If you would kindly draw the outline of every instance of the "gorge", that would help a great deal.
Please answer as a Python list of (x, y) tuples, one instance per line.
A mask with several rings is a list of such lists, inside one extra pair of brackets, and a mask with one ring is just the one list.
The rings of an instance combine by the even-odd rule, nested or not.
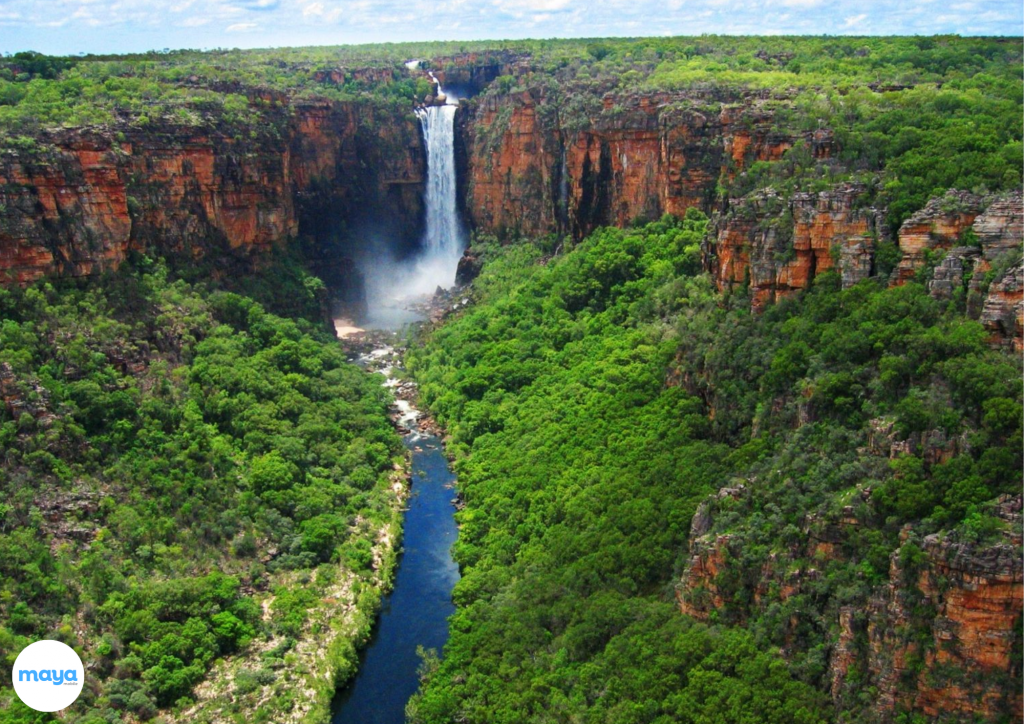
[[(13, 495), (11, 551), (33, 536), (74, 571), (100, 565), (68, 541), (103, 547), (107, 530), (136, 531), (133, 514), (111, 505), (109, 469), (170, 436), (193, 490), (232, 486), (217, 517), (152, 525), (119, 555), (127, 574), (95, 573), (79, 594), (45, 595), (14, 552), (0, 559), (12, 596), (0, 608), (11, 637), (58, 632), (68, 611), (84, 612), (69, 629), (104, 673), (87, 706), (106, 717), (154, 715), (198, 721), (327, 721), (335, 686), (353, 677), (333, 720), (369, 721), (386, 685), (389, 721), (576, 721), (733, 721), (742, 714), (780, 722), (1012, 721), (1021, 718), (1020, 354), (1024, 346), (1023, 217), (1018, 39), (838, 39), (692, 38), (389, 47), (351, 51), (239, 51), (103, 65), (101, 100), (130, 77), (157, 85), (144, 109), (113, 99), (106, 122), (6, 125), (0, 149), (0, 274), (5, 347), (0, 362), (6, 487), (41, 478), (61, 496)], [(387, 421), (390, 400), (376, 382), (346, 364), (321, 327), (338, 308), (380, 327), (385, 306), (406, 314), (404, 298), (454, 286), (411, 338), (405, 360), (421, 406), (445, 428), (441, 437), (407, 438), (412, 464)], [(160, 605), (159, 581), (210, 573), (169, 530), (207, 539), (236, 588), (210, 584), (194, 602)], [(431, 519), (452, 497), (440, 439), (458, 477), (456, 569), (444, 559), (454, 528), (432, 537)], [(399, 482), (411, 476), (414, 499), (405, 515), (405, 558), (397, 559)], [(162, 666), (139, 636), (165, 630), (176, 669)], [(412, 626), (429, 617), (422, 644), (444, 650), (417, 669)], [(329, 437), (305, 416), (341, 402)], [(317, 638), (332, 642), (322, 661), (309, 649)], [(231, 353), (256, 366), (229, 374)], [(260, 383), (263, 365), (286, 394)], [(391, 603), (380, 597), (397, 569)], [(140, 472), (129, 491), (150, 491)]]
[[(281, 96), (271, 99), (284, 138), (265, 145), (244, 143), (224, 135), (171, 126), (152, 130), (124, 129), (124, 141), (85, 130), (43, 136), (31, 153), (6, 153), (2, 170), (5, 192), (0, 273), (11, 282), (26, 284), (47, 275), (79, 277), (117, 268), (131, 250), (178, 255), (195, 261), (208, 257), (217, 266), (258, 261), (274, 244), (300, 235), (313, 241), (313, 265), (345, 298), (358, 300), (367, 274), (374, 294), (388, 296), (382, 280), (423, 293), (451, 284), (463, 241), (443, 249), (438, 239), (464, 239), (457, 207), (435, 204), (438, 214), (425, 220), (426, 197), (435, 194), (463, 207), (471, 229), (502, 236), (568, 233), (579, 240), (601, 224), (621, 225), (695, 207), (712, 212), (716, 184), (754, 164), (776, 161), (797, 143), (806, 146), (813, 158), (828, 161), (834, 141), (827, 129), (797, 137), (773, 129), (772, 115), (758, 96), (717, 92), (685, 98), (693, 111), (677, 111), (667, 96), (607, 97), (583, 119), (587, 127), (568, 145), (562, 139), (572, 133), (564, 122), (545, 125), (540, 118), (558, 118), (532, 92), (470, 100), (456, 121), (456, 100), (418, 110), (422, 133), (404, 113), (378, 111), (364, 104), (291, 102)], [(809, 286), (815, 273), (832, 267), (831, 248), (841, 239), (839, 267), (851, 285), (875, 272), (875, 244), (894, 240), (905, 254), (894, 282), (901, 283), (924, 264), (923, 250), (949, 250), (964, 222), (919, 241), (920, 231), (887, 228), (881, 210), (864, 206), (873, 191), (863, 186), (838, 184), (835, 188), (783, 204), (768, 195), (730, 199), (704, 263), (722, 289), (750, 282), (756, 289), (754, 306)], [(995, 335), (1020, 347), (1021, 315), (1017, 297), (1001, 291), (1006, 285), (1022, 287), (1021, 269), (1012, 267), (991, 283), (992, 294), (976, 306)], [(992, 203), (1007, 210), (987, 237), (996, 245), (983, 256), (983, 266), (1010, 247), (1020, 224), (1017, 197), (971, 199), (971, 220)], [(456, 163), (461, 181), (454, 197), (445, 188), (457, 174), (442, 166), (428, 179), (426, 156), (431, 153)], [(936, 199), (924, 223), (948, 223)], [(768, 235), (753, 229), (782, 224)], [(778, 262), (791, 248), (796, 259)]]
[[(437, 655), (447, 641), (449, 616), (454, 612), (450, 594), (458, 578), (458, 568), (450, 555), (457, 533), (454, 516), (455, 479), (445, 458), (441, 440), (429, 432), (429, 423), (407, 398), (414, 392), (414, 386), (398, 379), (400, 352), (386, 344), (358, 357), (360, 365), (384, 373), (386, 386), (399, 392), (396, 423), (410, 451), (410, 501), (403, 519), (402, 548), (393, 588), (385, 598), (372, 637), (360, 657), (359, 674), (337, 694), (332, 717), (334, 724), (362, 723), (397, 724), (404, 721), (407, 702), (417, 689), (421, 655)], [(373, 260), (366, 261), (368, 309), (363, 323), (373, 335), (382, 329), (399, 333), (406, 331), (406, 317), (380, 313), (380, 307), (402, 308), (431, 295), (435, 289), (453, 287), (464, 244), (464, 234), (456, 206), (456, 185), (453, 138), (454, 118), (458, 101), (444, 91), (431, 73), (430, 78), (436, 85), (435, 104), (417, 109), (427, 153), (424, 241), (420, 252), (404, 265), (380, 264)]]

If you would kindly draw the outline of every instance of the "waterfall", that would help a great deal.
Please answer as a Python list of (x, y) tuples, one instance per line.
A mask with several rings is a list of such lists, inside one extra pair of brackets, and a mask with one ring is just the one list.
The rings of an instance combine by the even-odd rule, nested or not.
[[(423, 131), (427, 154), (426, 225), (423, 252), (426, 259), (439, 259), (456, 264), (463, 251), (463, 234), (456, 204), (456, 178), (454, 154), (454, 121), (456, 106), (451, 104), (423, 108), (417, 111)], [(448, 285), (453, 282), (455, 269), (453, 265)]]
[[(458, 101), (448, 92), (442, 105), (429, 105), (416, 110), (423, 136), (427, 160), (425, 229), (418, 255), (410, 259), (397, 259), (389, 255), (386, 245), (372, 246), (371, 253), (363, 256), (360, 265), (366, 280), (366, 295), (369, 311), (367, 324), (378, 326), (391, 323), (381, 320), (386, 310), (404, 309), (409, 300), (432, 294), (438, 287), (449, 288), (454, 285), (458, 264), (466, 245), (466, 234), (458, 212), (454, 142), (454, 122)], [(431, 72), (435, 87), (435, 98), (445, 92)]]
[[(413, 293), (430, 293), (438, 286), (447, 288), (454, 284), (457, 267), (465, 246), (465, 235), (458, 212), (456, 196), (457, 192), (454, 150), (454, 122), (458, 101), (447, 93), (445, 105), (422, 107), (416, 111), (420, 121), (427, 153), (426, 226), (421, 255), (417, 261), (412, 287)], [(429, 73), (436, 86), (438, 96), (445, 93), (435, 76)]]

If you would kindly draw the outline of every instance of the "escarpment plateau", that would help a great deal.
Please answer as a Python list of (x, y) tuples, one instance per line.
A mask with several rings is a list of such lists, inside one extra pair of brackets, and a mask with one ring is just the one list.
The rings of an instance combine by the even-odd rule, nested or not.
[[(862, 182), (837, 182), (816, 190), (751, 188), (747, 178), (753, 168), (799, 152), (811, 163), (837, 168), (840, 145), (830, 128), (802, 131), (778, 117), (788, 98), (763, 92), (709, 88), (673, 93), (572, 92), (555, 84), (502, 94), (490, 87), (500, 78), (533, 77), (528, 56), (504, 52), (443, 57), (430, 62), (438, 77), (479, 96), (463, 101), (455, 119), (459, 203), (472, 229), (506, 238), (556, 233), (580, 239), (600, 225), (624, 226), (697, 207), (714, 217), (703, 247), (703, 264), (721, 291), (750, 287), (755, 310), (808, 287), (818, 273), (837, 267), (846, 286), (883, 273), (896, 285), (921, 276), (937, 296), (968, 295), (970, 314), (991, 330), (993, 342), (1021, 349), (1022, 330), (1021, 271), (1003, 263), (1021, 244), (1020, 194), (985, 196), (953, 191), (932, 200), (893, 233), (872, 187)], [(0, 156), (0, 278), (22, 285), (49, 274), (81, 276), (116, 267), (131, 250), (150, 250), (223, 265), (227, 260), (256, 259), (274, 244), (300, 235), (314, 239), (314, 264), (337, 288), (353, 285), (350, 257), (365, 237), (383, 238), (400, 250), (415, 248), (422, 225), (425, 155), (419, 130), (411, 114), (369, 102), (298, 99), (281, 94), (250, 91), (250, 101), (265, 118), (260, 134), (242, 134), (228, 124), (126, 124), (120, 129), (73, 129), (42, 134), (35, 146)], [(397, 70), (377, 68), (325, 74), (324, 83), (395, 82)]]

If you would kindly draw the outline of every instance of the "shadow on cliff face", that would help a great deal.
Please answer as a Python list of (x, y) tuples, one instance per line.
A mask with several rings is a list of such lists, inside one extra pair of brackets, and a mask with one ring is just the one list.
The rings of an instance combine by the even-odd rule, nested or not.
[(341, 185), (323, 182), (299, 198), (300, 236), (303, 240), (304, 253), (312, 269), (328, 286), (334, 314), (361, 319), (381, 295), (387, 280), (396, 278), (399, 270), (409, 265), (418, 252), (424, 225), (422, 200), (417, 192), (406, 197), (393, 198), (391, 194), (383, 195), (370, 184), (359, 185), (357, 194), (347, 198)]
[[(332, 226), (324, 225), (317, 234), (305, 237), (305, 254), (314, 272), (323, 279), (329, 288), (333, 316), (345, 318), (361, 326), (373, 328), (396, 328), (422, 317), (408, 314), (408, 308), (423, 302), (440, 287), (448, 288), (453, 285), (461, 253), (461, 245), (446, 249), (428, 251), (424, 242), (423, 225), (415, 236), (406, 229), (396, 227), (395, 218), (380, 220), (361, 220), (350, 226), (342, 219), (331, 219)], [(400, 217), (405, 211), (397, 209), (391, 213)]]

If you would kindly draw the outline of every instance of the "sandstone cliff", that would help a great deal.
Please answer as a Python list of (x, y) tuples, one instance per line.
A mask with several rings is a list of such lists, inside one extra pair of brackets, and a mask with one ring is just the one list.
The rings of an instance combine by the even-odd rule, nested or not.
[[(889, 723), (899, 711), (916, 711), (928, 716), (978, 717), (992, 722), (1005, 715), (1019, 720), (1022, 714), (1021, 694), (1006, 681), (994, 687), (992, 678), (1008, 679), (1019, 665), (1020, 612), (1024, 603), (1024, 572), (1020, 555), (1021, 497), (998, 500), (993, 511), (1006, 525), (997, 539), (977, 543), (946, 532), (918, 538), (908, 526), (902, 536), (904, 546), (891, 553), (888, 580), (857, 604), (822, 598), (821, 582), (828, 560), (844, 560), (869, 522), (858, 520), (850, 505), (837, 515), (824, 518), (808, 515), (799, 545), (769, 554), (761, 571), (743, 570), (744, 551), (735, 536), (714, 532), (712, 513), (706, 501), (693, 519), (688, 563), (676, 596), (683, 614), (747, 626), (751, 617), (775, 621), (785, 638), (784, 656), (801, 650), (809, 627), (828, 632), (827, 685), (840, 710), (860, 709), (859, 695), (871, 686), (879, 693), (868, 708), (875, 720)], [(723, 490), (713, 502), (744, 499), (743, 486)], [(735, 597), (737, 580), (751, 592), (743, 601)], [(860, 496), (868, 501), (871, 492), (864, 488)]]
[[(980, 544), (941, 534), (928, 535), (922, 540), (923, 561), (905, 562), (898, 551), (892, 554), (889, 582), (870, 602), (866, 615), (867, 667), (877, 681), (880, 711), (909, 707), (933, 718), (946, 714), (993, 719), (1008, 715), (1018, 721), (1022, 716), (1022, 693), (1008, 684), (993, 687), (993, 679), (1008, 679), (1014, 666), (1014, 648), (1019, 642), (1024, 589), (1020, 552), (1021, 497), (1002, 500), (995, 510), (1008, 527), (998, 542)], [(837, 661), (833, 665), (834, 680), (841, 688), (850, 670)], [(924, 634), (917, 638), (907, 634), (916, 630)], [(1008, 692), (1005, 699), (998, 692)]]
[(984, 200), (975, 194), (952, 190), (941, 197), (932, 198), (925, 207), (906, 220), (899, 229), (899, 246), (902, 256), (892, 275), (892, 283), (901, 284), (913, 278), (919, 269), (923, 267), (931, 256), (960, 245), (960, 241), (984, 207)]
[(755, 309), (799, 290), (807, 288), (817, 273), (839, 266), (845, 288), (873, 274), (875, 249), (878, 240), (887, 238), (882, 212), (876, 209), (857, 204), (867, 191), (861, 185), (843, 185), (832, 190), (815, 193), (796, 193), (786, 200), (770, 190), (732, 201), (728, 212), (717, 217), (704, 247), (705, 267), (714, 275), (719, 287), (724, 289), (748, 285), (752, 291), (752, 302)]
[(194, 259), (207, 258), (217, 264), (252, 259), (303, 231), (326, 239), (339, 219), (379, 214), (393, 223), (396, 235), (415, 238), (422, 201), (420, 190), (425, 164), (420, 133), (413, 119), (386, 113), (367, 105), (323, 101), (279, 104), (265, 111), (265, 131), (257, 138), (244, 138), (211, 119), (199, 126), (162, 123), (113, 129), (79, 129), (45, 133), (29, 151), (0, 154), (0, 281), (26, 284), (46, 275), (85, 276), (116, 268), (133, 249)]
[[(1007, 347), (1019, 352), (1022, 348), (1022, 328), (1024, 324), (1024, 272), (1019, 261), (1024, 240), (1024, 200), (1021, 190), (996, 197), (983, 198), (966, 192), (951, 191), (943, 196), (931, 199), (924, 209), (915, 214), (902, 225), (899, 232), (899, 247), (902, 257), (891, 277), (891, 284), (901, 284), (925, 271), (932, 296), (942, 299), (952, 298), (959, 289), (968, 295), (968, 313), (981, 321), (992, 334), (992, 344)], [(965, 239), (973, 245), (962, 246)]]
[[(653, 93), (571, 100), (539, 88), (507, 96), (490, 95), (465, 105), (460, 125), (467, 150), (464, 169), (466, 210), (473, 227), (505, 236), (569, 233), (580, 239), (598, 225), (624, 225), (638, 219), (654, 219), (666, 213), (681, 214), (692, 205), (709, 211), (715, 201), (719, 178), (757, 160), (777, 160), (796, 139), (777, 133), (760, 97), (709, 91), (686, 96)], [(827, 144), (821, 143), (819, 153), (828, 153)]]
[[(868, 189), (858, 184), (844, 184), (816, 193), (793, 193), (787, 198), (770, 189), (731, 200), (727, 211), (716, 215), (703, 249), (704, 266), (713, 275), (720, 290), (750, 287), (754, 309), (808, 287), (816, 274), (838, 266), (844, 288), (881, 272), (877, 255), (881, 245), (890, 243), (883, 210), (868, 205)], [(935, 198), (902, 225), (895, 241), (898, 260), (888, 279), (891, 284), (904, 284), (922, 275), (934, 297), (948, 300), (961, 293), (968, 301), (968, 313), (991, 330), (993, 345), (1022, 349), (1024, 275), (1018, 262), (1024, 233), (1021, 191), (991, 198), (954, 190)]]
[[(973, 229), (981, 247), (982, 256), (975, 268), (970, 288), (979, 294), (985, 292), (985, 300), (979, 316), (982, 322), (991, 333), (996, 343), (1012, 348), (1018, 354), (1024, 349), (1024, 268), (1019, 260), (1024, 239), (1024, 194), (1019, 190), (994, 200), (974, 222)], [(1005, 263), (1015, 258), (1017, 262), (1013, 264)], [(982, 287), (988, 282), (987, 291)]]
[[(679, 215), (693, 205), (715, 216), (704, 248), (704, 264), (722, 290), (750, 285), (754, 309), (808, 287), (817, 273), (838, 266), (845, 287), (890, 269), (876, 258), (881, 245), (895, 247), (897, 256), (890, 283), (904, 284), (924, 270), (937, 294), (952, 298), (955, 286), (979, 298), (970, 312), (993, 332), (993, 343), (1021, 348), (1020, 273), (1000, 267), (998, 261), (1021, 247), (1021, 193), (995, 199), (955, 190), (934, 199), (905, 222), (892, 240), (883, 209), (872, 205), (872, 190), (859, 183), (838, 184), (827, 190), (781, 194), (765, 189), (723, 201), (718, 195), (756, 161), (777, 161), (799, 142), (813, 160), (830, 159), (838, 149), (828, 128), (795, 135), (781, 132), (773, 114), (784, 99), (722, 91), (691, 92), (684, 95), (663, 93), (568, 97), (545, 86), (506, 95), (489, 94), (463, 105), (457, 118), (460, 201), (473, 228), (505, 238), (556, 233), (581, 238), (600, 225), (625, 225), (669, 213)], [(984, 277), (996, 264), (997, 278)], [(974, 244), (963, 253), (965, 239)]]
[[(415, 248), (420, 228), (425, 158), (419, 131), (412, 117), (359, 102), (293, 101), (279, 93), (247, 91), (262, 109), (268, 132), (250, 139), (210, 118), (198, 126), (162, 123), (108, 130), (83, 129), (44, 134), (34, 150), (0, 153), (0, 280), (24, 284), (49, 274), (81, 276), (116, 267), (132, 249), (212, 260), (216, 265), (256, 259), (273, 244), (300, 235), (315, 239), (318, 270), (341, 287), (352, 281), (350, 258), (361, 237), (387, 237), (401, 252)], [(887, 270), (876, 257), (881, 244), (891, 247), (883, 210), (870, 205), (871, 191), (861, 184), (839, 184), (825, 191), (777, 193), (768, 188), (725, 200), (720, 193), (756, 161), (776, 161), (799, 141), (813, 159), (830, 159), (838, 149), (829, 129), (794, 135), (780, 132), (773, 113), (786, 99), (709, 88), (684, 94), (568, 95), (546, 86), (505, 96), (492, 94), (463, 103), (456, 117), (460, 204), (474, 228), (504, 237), (558, 233), (580, 238), (602, 224), (624, 225), (697, 206), (714, 216), (702, 256), (720, 289), (751, 288), (754, 309), (808, 287), (817, 273), (838, 266), (845, 287)], [(970, 313), (991, 331), (993, 343), (1021, 349), (1024, 281), (1020, 267), (1004, 263), (1022, 244), (1021, 193), (994, 199), (951, 190), (908, 219), (897, 234), (898, 259), (890, 280), (898, 285), (924, 273), (934, 296), (951, 299), (963, 289)], [(474, 91), (501, 75), (528, 75), (529, 59), (508, 52), (434, 59), (431, 66)], [(377, 67), (367, 82), (393, 82), (394, 69)], [(343, 82), (357, 71), (340, 69), (326, 72), (325, 82)]]

